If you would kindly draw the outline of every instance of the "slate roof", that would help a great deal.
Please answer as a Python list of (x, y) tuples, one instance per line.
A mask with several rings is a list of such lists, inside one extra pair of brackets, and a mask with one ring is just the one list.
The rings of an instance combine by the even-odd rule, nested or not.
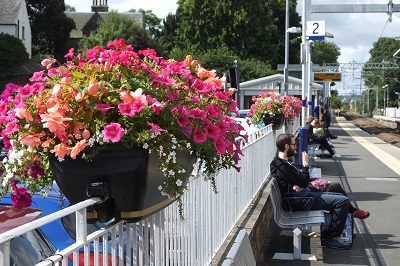
[[(70, 38), (74, 38), (78, 39), (82, 38), (84, 34), (85, 28), (90, 21), (96, 16), (101, 16), (99, 17), (104, 18), (110, 13), (106, 12), (97, 12), (99, 13), (91, 12), (65, 12), (66, 16), (74, 20), (77, 29), (73, 29), (70, 33)], [(143, 13), (139, 12), (134, 13), (132, 12), (124, 12), (126, 13), (121, 13), (121, 15), (129, 16), (130, 17), (136, 21), (142, 27), (144, 27), (144, 22)], [(4, 1), (5, 0), (0, 0), (0, 1)]]
[(22, 0), (0, 0), (0, 24), (7, 25), (16, 25), (17, 23), (18, 12), (19, 12), (22, 2)]

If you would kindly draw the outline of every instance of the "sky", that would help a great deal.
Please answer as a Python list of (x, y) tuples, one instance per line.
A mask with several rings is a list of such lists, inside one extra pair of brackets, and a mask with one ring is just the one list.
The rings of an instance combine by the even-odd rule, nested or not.
[[(107, 1), (110, 11), (115, 10), (119, 12), (126, 12), (131, 9), (135, 9), (152, 10), (155, 15), (160, 18), (165, 18), (170, 12), (175, 14), (177, 9), (178, 5), (176, 4), (178, 0), (144, 0), (140, 1), (124, 0), (109, 0)], [(66, 5), (67, 4), (74, 7), (77, 12), (91, 12), (91, 7), (94, 0), (64, 0)]]
[[(373, 43), (377, 41), (381, 37), (400, 37), (400, 13), (396, 12), (392, 14), (392, 22), (388, 22), (389, 16), (385, 13), (337, 13), (333, 14), (323, 13), (312, 13), (310, 21), (325, 20), (326, 31), (332, 33), (334, 38), (325, 40), (334, 42), (340, 49), (341, 54), (338, 59), (338, 63), (349, 63), (353, 61), (357, 63), (365, 63), (370, 59), (369, 50), (373, 48)], [(353, 93), (355, 88), (360, 86), (361, 79), (358, 71), (347, 70), (342, 70), (342, 82), (336, 82), (336, 88), (341, 93)], [(378, 4), (387, 5), (389, 0), (335, 0), (333, 4)], [(331, 4), (332, 2), (324, 0), (312, 0), (312, 4)], [(302, 15), (301, 6), (302, 0), (298, 0), (299, 5), (297, 9), (300, 16)], [(397, 51), (390, 51), (391, 55)]]
[[(335, 43), (340, 49), (341, 54), (338, 59), (338, 63), (349, 63), (354, 61), (356, 63), (366, 63), (369, 58), (369, 50), (373, 48), (373, 43), (377, 41), (380, 37), (400, 37), (400, 13), (393, 13), (392, 18), (392, 23), (388, 22), (389, 16), (385, 13), (379, 13), (369, 14), (365, 13), (359, 14), (347, 14), (343, 13), (329, 14), (320, 14), (312, 13), (309, 21), (316, 21), (325, 20), (326, 31), (332, 33), (335, 38), (326, 40)], [(170, 13), (176, 14), (177, 0), (146, 0), (142, 1), (122, 0), (108, 0), (109, 9), (121, 12), (125, 12), (131, 9), (137, 9), (152, 10), (154, 14), (161, 18), (165, 18)], [(342, 82), (336, 82), (336, 89), (343, 93), (348, 93), (361, 83), (357, 71), (346, 70), (342, 75)], [(65, 3), (76, 8), (76, 12), (90, 12), (93, 0), (65, 0)], [(387, 5), (389, 0), (335, 0), (334, 4), (378, 4)], [(312, 0), (310, 4), (331, 4), (332, 2), (324, 0)], [(297, 0), (298, 4), (297, 10), (300, 16), (302, 15), (301, 7), (303, 0)], [(300, 25), (290, 25), (290, 27), (295, 26), (302, 26)]]

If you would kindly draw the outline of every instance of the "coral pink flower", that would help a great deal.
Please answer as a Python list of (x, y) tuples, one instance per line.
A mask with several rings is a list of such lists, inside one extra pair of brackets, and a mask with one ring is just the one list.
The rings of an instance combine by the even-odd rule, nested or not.
[(43, 123), (44, 121), (43, 127), (48, 129), (57, 136), (59, 137), (64, 134), (65, 134), (65, 125), (62, 123), (65, 121), (71, 121), (72, 119), (73, 118), (64, 117), (61, 113), (56, 111), (55, 112), (53, 108), (51, 108), (48, 113), (42, 114), (40, 116), (42, 120)]
[(87, 147), (87, 141), (84, 139), (80, 141), (73, 147), (72, 148), (70, 152), (70, 156), (72, 159), (76, 159), (76, 156)]
[(52, 138), (47, 138), (47, 140), (43, 142), (41, 146), (44, 148), (46, 148), (50, 147), (50, 146), (54, 141), (54, 139)]
[(83, 138), (87, 140), (88, 139), (89, 139), (91, 135), (89, 130), (85, 129), (84, 131), (83, 129), (82, 136)]
[(53, 87), (53, 89), (52, 94), (56, 96), (59, 96), (61, 92), (61, 85), (59, 84), (55, 84)]
[(64, 158), (65, 156), (70, 154), (70, 150), (68, 146), (66, 144), (62, 143), (61, 143), (54, 146), (54, 149), (50, 150), (51, 153), (55, 153), (56, 157), (60, 158)]
[(96, 95), (98, 92), (98, 81), (94, 79), (91, 81), (90, 82), (88, 88), (88, 93), (92, 95)]
[(140, 88), (139, 88), (134, 92), (122, 92), (120, 95), (120, 96), (124, 103), (133, 103), (136, 101), (140, 101), (145, 105), (147, 105), (148, 104), (146, 96), (142, 94), (143, 92), (144, 91)]
[(74, 132), (74, 135), (80, 134), (82, 129), (84, 128), (84, 124), (80, 122), (79, 122), (75, 124), (73, 132)]
[(104, 70), (107, 72), (109, 72), (111, 68), (111, 63), (108, 61), (107, 60), (104, 64)]
[(45, 136), (46, 135), (42, 132), (43, 133), (28, 135), (26, 135), (20, 138), (20, 141), (24, 144), (28, 146), (33, 149), (36, 148), (42, 144), (41, 137)]
[(24, 119), (28, 122), (33, 121), (33, 119), (31, 113), (24, 108), (14, 108), (16, 117), (21, 118), (19, 119)]
[(110, 124), (104, 127), (104, 138), (105, 140), (109, 140), (114, 143), (119, 142), (123, 136), (124, 134), (124, 130), (119, 123), (110, 123)]

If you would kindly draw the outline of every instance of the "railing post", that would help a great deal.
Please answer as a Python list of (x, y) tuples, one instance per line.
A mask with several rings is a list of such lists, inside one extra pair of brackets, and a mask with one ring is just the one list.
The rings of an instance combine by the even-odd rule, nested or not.
[(0, 245), (0, 265), (9, 266), (10, 264), (10, 240), (9, 240), (5, 242), (1, 244)]

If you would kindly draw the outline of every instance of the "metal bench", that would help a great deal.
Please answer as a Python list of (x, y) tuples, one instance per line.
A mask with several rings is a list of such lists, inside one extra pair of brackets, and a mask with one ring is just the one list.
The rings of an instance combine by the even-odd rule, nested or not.
[(285, 260), (316, 260), (315, 255), (311, 254), (301, 254), (301, 246), (302, 230), (303, 226), (307, 225), (312, 226), (319, 225), (324, 222), (324, 210), (310, 211), (301, 211), (289, 212), (285, 211), (282, 207), (282, 199), (278, 184), (274, 177), (272, 178), (269, 185), (270, 189), (270, 196), (272, 203), (274, 214), (274, 220), (278, 226), (285, 229), (289, 228), (293, 229), (293, 244), (294, 248), (293, 253), (275, 253), (272, 259)]

